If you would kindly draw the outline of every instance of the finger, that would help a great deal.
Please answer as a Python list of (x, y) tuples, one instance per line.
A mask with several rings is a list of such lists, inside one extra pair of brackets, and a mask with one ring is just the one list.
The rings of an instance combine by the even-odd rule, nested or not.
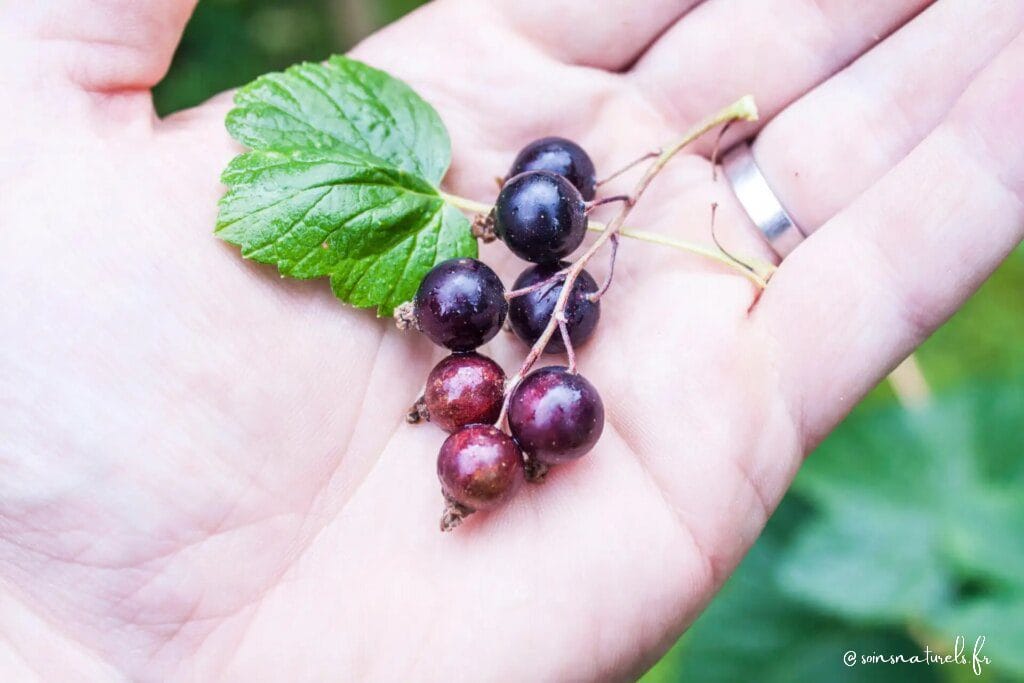
[[(500, 47), (504, 59), (519, 59), (516, 47), (530, 47), (532, 52), (564, 63), (619, 72), (634, 63), (660, 34), (703, 0), (610, 0), (597, 4), (583, 0), (455, 0), (426, 7), (386, 30), (391, 40), (401, 32), (413, 39), (451, 35), (445, 46), (458, 47), (453, 41), (482, 43), (485, 50), (493, 46)], [(483, 41), (465, 41), (466, 36), (486, 36)]]
[(616, 71), (630, 66), (659, 35), (702, 0), (610, 0), (600, 3), (584, 0), (494, 0), (488, 4), (502, 16), (499, 25), (506, 25), (537, 44), (544, 51), (564, 62)]
[(1024, 35), (1012, 41), (974, 81), (940, 125), (896, 167), (791, 254), (782, 265), (765, 292), (753, 318), (775, 346), (783, 393), (809, 445), (817, 442), (878, 381), (967, 299), (1024, 236), (1024, 119), (1018, 114), (1024, 106)]
[[(838, 70), (929, 4), (932, 0), (894, 0), (890, 2), (864, 2), (860, 0), (749, 2), (742, 0), (712, 0), (695, 9), (675, 25), (644, 54), (631, 73), (631, 78), (665, 113), (680, 128), (746, 93), (755, 94), (763, 121)], [(737, 139), (752, 132), (753, 124), (734, 127), (730, 140)]]
[(165, 74), (186, 22), (197, 0), (38, 0), (31, 2), (5, 3), (1, 20), (18, 40), (18, 62), (30, 62), (50, 81), (64, 79), (87, 91), (106, 93), (130, 90), (144, 90), (153, 87)]
[(813, 232), (901, 160), (940, 122), (975, 75), (1024, 28), (1024, 4), (1018, 0), (1003, 0), (980, 3), (938, 2), (849, 67), (790, 106), (764, 128), (752, 148), (757, 162), (782, 202), (801, 227)]

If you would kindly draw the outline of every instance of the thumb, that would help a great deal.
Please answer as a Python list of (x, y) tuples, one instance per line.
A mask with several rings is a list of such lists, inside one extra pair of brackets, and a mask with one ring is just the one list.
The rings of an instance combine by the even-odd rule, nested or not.
[(33, 0), (29, 2), (0, 3), (0, 34), (5, 36), (4, 57), (9, 64), (21, 62), (33, 75), (69, 83), (83, 90), (105, 94), (150, 89), (160, 81), (166, 72), (185, 25), (198, 0)]

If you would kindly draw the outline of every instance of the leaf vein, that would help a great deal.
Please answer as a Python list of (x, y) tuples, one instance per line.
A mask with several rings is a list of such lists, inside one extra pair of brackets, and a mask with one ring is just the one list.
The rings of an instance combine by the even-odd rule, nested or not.
[[(358, 99), (377, 111), (381, 116), (389, 121), (396, 128), (400, 127), (397, 119), (389, 108), (382, 105), (377, 97), (357, 75), (349, 81), (364, 93), (364, 97)], [(407, 153), (417, 172), (422, 176), (426, 176), (418, 155), (404, 136), (400, 136), (398, 140)], [(410, 121), (413, 128), (416, 129), (415, 117), (411, 117)]]
[[(355, 220), (375, 210), (384, 208), (394, 203), (399, 196), (397, 195), (381, 204), (367, 207), (349, 216), (343, 220), (334, 227), (327, 231), (321, 241), (328, 241), (341, 230), (348, 226)], [(316, 254), (321, 247), (312, 247), (308, 253), (292, 267), (297, 268), (302, 265), (312, 256)]]
[(309, 85), (312, 89), (322, 95), (330, 104), (333, 108), (349, 126), (356, 136), (363, 144), (363, 151), (374, 156), (372, 150), (371, 142), (366, 136), (353, 122), (349, 115), (327, 91), (327, 90), (314, 82), (303, 73), (296, 70), (293, 74), (297, 79), (302, 81)]
[(293, 231), (298, 225), (302, 223), (319, 204), (326, 197), (333, 191), (333, 188), (328, 188), (325, 192), (318, 197), (303, 213), (300, 217), (291, 224), (288, 228), (272, 239), (249, 252), (253, 255), (272, 245), (275, 247)]

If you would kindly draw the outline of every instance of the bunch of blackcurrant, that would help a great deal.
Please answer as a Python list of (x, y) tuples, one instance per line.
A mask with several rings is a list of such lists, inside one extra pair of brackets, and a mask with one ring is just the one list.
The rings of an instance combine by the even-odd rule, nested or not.
[[(563, 260), (581, 245), (587, 228), (587, 212), (597, 186), (593, 161), (579, 145), (562, 138), (544, 138), (531, 143), (518, 154), (490, 215), (496, 235), (519, 257), (534, 263), (520, 275), (509, 293), (493, 270), (477, 259), (465, 258), (440, 262), (423, 278), (411, 306), (413, 324), (433, 341), (453, 352), (433, 368), (410, 419), (427, 418), (451, 433), (439, 451), (437, 470), (447, 505), (440, 527), (448, 531), (473, 511), (489, 510), (510, 499), (525, 479), (540, 480), (549, 466), (581, 457), (594, 446), (603, 431), (605, 409), (594, 385), (576, 372), (573, 348), (589, 339), (600, 317), (599, 287), (587, 271), (578, 272), (559, 318), (561, 335), (550, 335), (542, 353), (569, 353), (569, 367), (549, 366), (515, 378), (509, 387), (501, 366), (475, 350), (496, 335), (508, 317), (511, 329), (528, 345), (536, 346), (555, 313), (569, 264)], [(529, 358), (521, 372), (528, 371), (533, 360)], [(507, 417), (508, 433), (501, 430)]]

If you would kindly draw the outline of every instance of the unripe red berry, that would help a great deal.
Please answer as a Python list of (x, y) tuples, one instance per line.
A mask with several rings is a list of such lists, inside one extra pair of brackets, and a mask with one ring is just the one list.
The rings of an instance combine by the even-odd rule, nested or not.
[(488, 510), (497, 507), (512, 497), (524, 480), (524, 467), (522, 453), (511, 437), (491, 425), (469, 425), (450, 435), (440, 449), (437, 465), (438, 476), (447, 499), (472, 511)]
[(495, 361), (477, 353), (451, 354), (439, 362), (429, 373), (424, 394), (424, 400), (430, 420), (448, 432), (454, 432), (469, 424), (493, 423), (499, 416), (504, 396), (505, 373)]

